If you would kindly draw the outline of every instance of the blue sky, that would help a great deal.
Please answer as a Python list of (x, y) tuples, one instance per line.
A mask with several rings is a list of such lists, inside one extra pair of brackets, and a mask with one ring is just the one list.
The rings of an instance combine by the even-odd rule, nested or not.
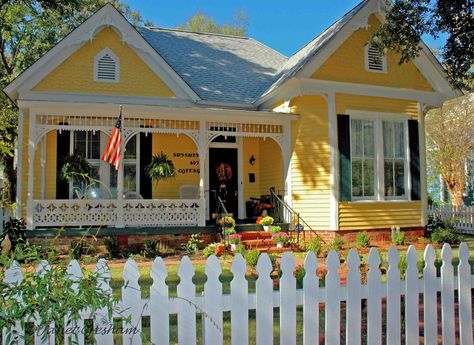
[[(275, 0), (271, 1), (255, 0), (172, 0), (124, 0), (135, 9), (140, 11), (143, 17), (150, 20), (160, 27), (173, 28), (179, 23), (183, 23), (197, 11), (201, 11), (212, 17), (218, 22), (231, 22), (234, 14), (237, 10), (243, 10), (248, 16), (250, 21), (247, 36), (254, 38), (288, 56), (294, 53), (348, 11), (358, 4), (361, 0), (334, 0), (330, 1), (314, 0)], [(440, 47), (442, 40), (435, 41), (428, 37), (424, 37), (426, 43), (431, 47)]]

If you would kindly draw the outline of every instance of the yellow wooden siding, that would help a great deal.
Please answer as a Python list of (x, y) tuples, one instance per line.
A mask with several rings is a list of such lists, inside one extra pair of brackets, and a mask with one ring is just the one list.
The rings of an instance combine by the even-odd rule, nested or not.
[(260, 139), (260, 151), (261, 155), (260, 174), (260, 190), (262, 195), (266, 195), (270, 194), (270, 188), (274, 187), (277, 192), (284, 190), (283, 171), (283, 164), (280, 146), (272, 139), (265, 139), (267, 140)]
[(409, 227), (421, 227), (421, 201), (415, 201), (399, 202), (339, 202), (339, 226), (340, 230), (371, 229), (384, 229), (392, 226)]
[[(199, 185), (199, 159), (196, 146), (190, 137), (183, 135), (177, 136), (173, 134), (153, 134), (152, 143), (152, 154), (155, 155), (162, 151), (167, 154), (169, 159), (173, 161), (177, 173), (175, 178), (158, 182), (152, 181), (152, 197), (156, 199), (174, 199), (179, 198), (179, 187), (184, 184), (190, 184)], [(174, 154), (196, 154), (196, 157), (178, 157)], [(194, 162), (195, 164), (190, 164)]]
[[(243, 138), (243, 142), (242, 146), (243, 152), (242, 151), (243, 163), (243, 178), (243, 184), (244, 202), (250, 200), (250, 197), (259, 198), (261, 194), (260, 184), (261, 178), (261, 173), (260, 169), (261, 165), (260, 142), (260, 139), (256, 138)], [(255, 182), (251, 183), (249, 181), (249, 174), (251, 173), (255, 174)], [(252, 155), (255, 157), (255, 161), (254, 165), (249, 164), (249, 160)]]
[(359, 83), (377, 85), (388, 87), (404, 88), (428, 91), (434, 91), (429, 83), (418, 69), (413, 62), (410, 62), (399, 65), (400, 55), (392, 51), (388, 51), (387, 56), (387, 73), (373, 72), (367, 71), (365, 65), (365, 47), (369, 38), (381, 24), (374, 14), (369, 19), (369, 29), (361, 28), (354, 32), (315, 72), (311, 78), (326, 80), (355, 83)]
[(343, 94), (336, 94), (336, 112), (339, 114), (348, 114), (348, 110), (353, 110), (385, 113), (396, 113), (409, 115), (416, 120), (418, 117), (418, 107), (417, 103), (418, 102), (378, 97)]
[[(96, 35), (94, 39), (86, 43), (37, 84), (32, 90), (36, 91), (99, 94), (112, 94), (132, 96), (154, 96), (174, 98), (174, 94), (170, 89), (141, 59), (128, 45), (123, 43), (119, 35), (111, 28), (105, 28)], [(120, 81), (116, 83), (112, 82), (94, 82), (94, 57), (108, 46), (120, 60)]]
[(324, 98), (320, 96), (305, 96), (292, 99), (292, 111), (300, 115), (300, 119), (292, 124), (292, 196), (293, 206), (309, 224), (314, 230), (328, 230), (330, 225), (330, 155), (327, 104)]

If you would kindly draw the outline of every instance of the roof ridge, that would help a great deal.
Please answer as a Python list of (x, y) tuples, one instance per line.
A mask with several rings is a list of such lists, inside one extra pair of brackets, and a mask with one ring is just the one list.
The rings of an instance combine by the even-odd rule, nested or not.
[(217, 33), (205, 32), (190, 31), (181, 29), (171, 28), (165, 28), (157, 26), (143, 26), (143, 28), (155, 31), (157, 30), (166, 31), (178, 32), (183, 33), (200, 35), (217, 36), (233, 38), (242, 39), (250, 39), (250, 38), (246, 36), (242, 36), (226, 34)]

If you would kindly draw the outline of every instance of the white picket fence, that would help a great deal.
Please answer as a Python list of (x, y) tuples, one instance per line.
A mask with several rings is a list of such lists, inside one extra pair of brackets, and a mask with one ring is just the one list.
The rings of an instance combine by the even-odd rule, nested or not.
[(433, 217), (437, 217), (443, 219), (454, 219), (456, 222), (455, 226), (458, 231), (467, 234), (474, 234), (474, 206), (468, 207), (458, 207), (450, 205), (437, 206), (430, 205), (428, 209), (428, 214)]
[[(225, 342), (234, 345), (246, 345), (250, 342), (260, 345), (269, 345), (274, 343), (274, 308), (279, 308), (279, 344), (295, 345), (297, 341), (297, 327), (303, 327), (303, 345), (317, 344), (321, 335), (327, 345), (341, 344), (341, 339), (345, 334), (346, 344), (381, 344), (384, 338), (389, 345), (414, 345), (420, 343), (419, 308), (423, 308), (423, 335), (425, 344), (436, 344), (441, 340), (444, 345), (459, 343), (465, 345), (473, 345), (472, 289), (474, 285), (467, 244), (461, 243), (459, 250), (459, 264), (456, 271), (452, 263), (453, 256), (451, 246), (444, 245), (441, 252), (442, 266), (438, 277), (435, 265), (436, 255), (432, 245), (427, 245), (424, 254), (425, 265), (421, 277), (417, 265), (418, 257), (414, 247), (410, 246), (406, 254), (407, 267), (404, 281), (400, 277), (398, 252), (393, 246), (388, 253), (389, 268), (384, 282), (380, 269), (381, 257), (375, 248), (371, 249), (367, 259), (369, 267), (366, 284), (361, 281), (360, 258), (356, 250), (351, 249), (347, 261), (349, 269), (346, 283), (342, 285), (339, 272), (340, 262), (337, 252), (331, 251), (326, 259), (327, 271), (323, 287), (316, 273), (318, 266), (317, 257), (309, 251), (304, 262), (306, 273), (302, 289), (298, 289), (294, 275), (295, 264), (293, 256), (286, 252), (281, 259), (282, 276), (279, 281), (279, 290), (274, 290), (270, 275), (273, 269), (269, 256), (262, 253), (257, 264), (258, 276), (255, 293), (249, 292), (248, 282), (245, 276), (247, 269), (244, 259), (240, 254), (235, 256), (231, 268), (233, 279), (230, 284), (230, 294), (223, 294), (223, 286), (219, 279), (222, 269), (216, 256), (209, 257), (205, 270), (207, 277), (203, 294), (196, 295), (196, 285), (192, 281), (195, 271), (189, 257), (182, 257), (178, 272), (181, 281), (177, 287), (177, 297), (169, 297), (169, 288), (165, 281), (168, 275), (167, 267), (161, 258), (156, 258), (151, 269), (152, 284), (149, 298), (142, 299), (137, 265), (133, 259), (129, 259), (124, 266), (121, 301), (114, 316), (124, 318), (130, 317), (130, 322), (122, 324), (124, 329), (135, 327), (140, 334), (142, 327), (142, 316), (150, 317), (151, 344), (170, 345), (170, 315), (177, 314), (177, 340), (180, 345), (195, 345), (197, 341), (197, 314), (203, 314), (203, 344), (219, 345)], [(95, 270), (102, 275), (98, 289), (111, 294), (110, 272), (104, 259), (100, 259)], [(19, 265), (15, 263), (6, 272), (6, 282), (11, 285), (23, 280)], [(94, 327), (106, 328), (112, 323), (104, 310), (93, 316)], [(99, 332), (94, 335), (96, 343), (102, 345), (114, 345), (114, 335), (110, 332)], [(77, 283), (82, 278), (82, 271), (78, 261), (71, 261), (69, 268), (70, 277)], [(140, 335), (124, 331), (122, 344), (143, 344)], [(256, 326), (256, 339), (249, 340), (249, 310), (255, 310)], [(223, 314), (226, 310), (231, 312), (231, 334), (224, 335)], [(302, 325), (297, 322), (297, 306), (302, 306)], [(50, 266), (46, 261), (37, 269), (38, 275)], [(34, 344), (47, 344), (38, 334), (34, 339)], [(345, 306), (346, 324), (341, 323), (341, 310)], [(84, 335), (78, 332), (78, 344), (84, 344)], [(324, 313), (324, 331), (320, 333), (320, 320)], [(57, 334), (51, 333), (50, 340), (53, 345)], [(21, 337), (16, 344), (25, 344)], [(439, 323), (443, 332), (437, 334)], [(438, 306), (442, 316), (438, 319)], [(368, 309), (363, 312), (364, 303)], [(64, 334), (66, 340), (71, 334)], [(24, 332), (17, 328), (20, 335)]]

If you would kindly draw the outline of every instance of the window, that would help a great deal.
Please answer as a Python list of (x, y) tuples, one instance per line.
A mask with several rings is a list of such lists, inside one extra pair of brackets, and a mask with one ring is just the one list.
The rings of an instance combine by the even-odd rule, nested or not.
[(352, 169), (352, 196), (354, 199), (361, 198), (375, 198), (375, 146), (374, 125), (374, 121), (368, 120), (351, 119), (351, 155), (352, 159), (351, 163)]
[(387, 65), (386, 56), (385, 54), (381, 54), (379, 51), (376, 47), (371, 45), (367, 45), (366, 47), (365, 54), (365, 59), (366, 67), (367, 71), (378, 72), (387, 72)]
[(100, 167), (101, 163), (100, 158), (100, 131), (75, 131), (73, 134), (73, 142), (72, 153), (85, 157), (91, 165), (91, 170), (90, 174), (91, 180), (87, 182), (85, 186), (76, 181), (73, 185), (71, 193), (74, 198), (78, 196), (75, 191), (78, 190), (82, 193), (86, 191), (93, 191), (99, 188), (100, 172)]
[(120, 76), (120, 66), (118, 57), (113, 53), (111, 49), (106, 48), (97, 54), (94, 60), (94, 81), (103, 82), (119, 82)]
[[(124, 193), (131, 191), (139, 191), (138, 186), (138, 180), (137, 169), (139, 162), (138, 156), (137, 154), (139, 150), (138, 148), (139, 144), (138, 135), (135, 135), (127, 142), (124, 155), (124, 162), (123, 160), (124, 168)], [(110, 173), (111, 189), (114, 196), (116, 196), (117, 186), (117, 172), (114, 168), (110, 168)]]
[(359, 115), (351, 115), (350, 120), (350, 155), (352, 184), (351, 185), (351, 200), (388, 200), (399, 199), (404, 200), (408, 198), (408, 175), (409, 169), (408, 160), (407, 120), (396, 118), (386, 120), (390, 115), (363, 114)]

